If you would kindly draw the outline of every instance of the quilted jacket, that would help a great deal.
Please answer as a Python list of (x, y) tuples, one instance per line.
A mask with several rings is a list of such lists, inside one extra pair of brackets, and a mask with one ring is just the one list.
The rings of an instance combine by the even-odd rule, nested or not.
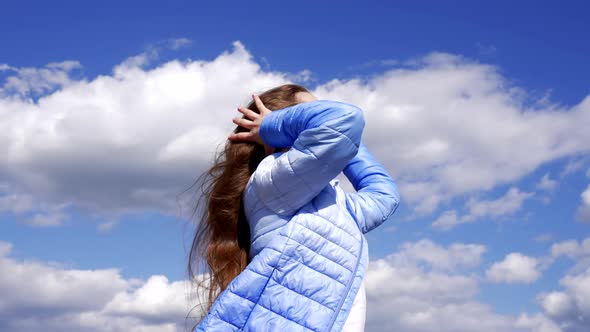
[[(259, 135), (270, 146), (289, 150), (271, 154), (264, 158), (250, 178), (243, 194), (245, 213), (251, 229), (251, 262), (218, 297), (195, 331), (307, 331), (330, 332), (341, 331), (363, 278), (368, 262), (368, 248), (365, 234), (387, 220), (399, 206), (400, 198), (396, 184), (388, 172), (375, 159), (360, 140), (365, 124), (362, 110), (350, 104), (327, 100), (316, 100), (273, 111), (262, 120)], [(357, 191), (353, 193), (343, 191), (337, 178), (342, 171)]]

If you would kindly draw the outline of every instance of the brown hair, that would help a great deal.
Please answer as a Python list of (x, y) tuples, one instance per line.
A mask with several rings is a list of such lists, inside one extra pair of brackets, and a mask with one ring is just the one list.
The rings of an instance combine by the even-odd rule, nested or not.
[[(224, 150), (216, 153), (214, 165), (207, 171), (200, 175), (195, 184), (204, 179), (201, 186), (201, 194), (194, 208), (192, 216), (196, 213), (203, 199), (208, 203), (199, 219), (188, 258), (188, 276), (198, 289), (209, 291), (205, 307), (207, 313), (217, 297), (239, 273), (243, 271), (249, 262), (250, 238), (250, 230), (243, 208), (242, 195), (250, 177), (265, 156), (264, 147), (258, 143), (247, 141), (234, 141), (226, 140)], [(298, 103), (295, 95), (300, 92), (309, 92), (305, 87), (294, 84), (285, 84), (263, 92), (259, 96), (265, 106), (271, 110), (281, 109)], [(198, 273), (205, 260), (207, 264), (208, 275)], [(259, 114), (256, 104), (252, 101), (246, 107)], [(249, 130), (239, 126), (234, 129), (235, 133)], [(195, 280), (195, 276), (199, 276), (200, 280)]]

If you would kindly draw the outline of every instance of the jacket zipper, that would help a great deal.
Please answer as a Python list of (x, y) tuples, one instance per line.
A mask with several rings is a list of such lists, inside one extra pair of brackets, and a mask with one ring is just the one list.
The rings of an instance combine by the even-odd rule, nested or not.
[(344, 302), (348, 296), (348, 294), (355, 278), (356, 277), (356, 273), (358, 269), (359, 263), (362, 256), (364, 243), (364, 239), (362, 235), (361, 236), (361, 243), (359, 253), (355, 267), (350, 280), (345, 294), (342, 298), (329, 325), (328, 324), (329, 330), (327, 331), (331, 331), (334, 323), (339, 314)]

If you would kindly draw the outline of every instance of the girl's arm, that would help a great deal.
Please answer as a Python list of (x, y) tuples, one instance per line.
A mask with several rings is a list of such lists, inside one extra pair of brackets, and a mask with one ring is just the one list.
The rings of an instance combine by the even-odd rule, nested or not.
[[(346, 165), (357, 153), (365, 123), (361, 109), (350, 104), (327, 100), (316, 100), (273, 111), (264, 117), (260, 126), (259, 135), (266, 144), (278, 148), (291, 147), (288, 151), (275, 158), (266, 158), (254, 173), (251, 180), (259, 199), (272, 211), (280, 215), (291, 215), (311, 200), (334, 178), (343, 170)], [(263, 162), (273, 162), (261, 168)]]
[(357, 155), (351, 159), (344, 169), (343, 172), (352, 184), (357, 192), (355, 193), (346, 193), (346, 201), (348, 209), (355, 218), (362, 232), (367, 233), (381, 224), (389, 217), (393, 214), (399, 205), (400, 199), (396, 184), (389, 173), (385, 169), (372, 155), (364, 144), (361, 142)]

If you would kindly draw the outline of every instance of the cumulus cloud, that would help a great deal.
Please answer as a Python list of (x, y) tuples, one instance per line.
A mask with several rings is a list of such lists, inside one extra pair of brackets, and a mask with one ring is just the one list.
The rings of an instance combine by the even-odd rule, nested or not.
[(122, 331), (164, 331), (177, 332), (184, 331), (184, 325), (192, 325), (193, 321), (185, 319), (190, 307), (187, 299), (190, 294), (190, 286), (184, 281), (170, 281), (164, 276), (153, 276), (146, 280), (122, 278), (119, 269), (82, 270), (70, 268), (58, 263), (41, 262), (30, 260), (21, 261), (10, 257), (12, 248), (10, 243), (0, 241), (0, 290), (2, 294), (0, 298), (0, 331), (22, 332), (36, 330), (51, 331), (108, 331), (113, 332)]
[(569, 270), (559, 281), (560, 289), (552, 291), (539, 293), (538, 299), (543, 310), (544, 317), (548, 317), (557, 326), (564, 332), (587, 332), (590, 320), (590, 275), (590, 236), (580, 241), (574, 240), (568, 240), (555, 243), (551, 246), (550, 254), (546, 260), (552, 262), (561, 257), (566, 257), (575, 263), (574, 267)]
[[(188, 298), (189, 286), (185, 281), (170, 281), (164, 276), (155, 275), (145, 280), (123, 278), (118, 269), (83, 270), (70, 268), (61, 264), (15, 259), (11, 257), (12, 244), (0, 241), (0, 289), (3, 295), (0, 299), (0, 330), (21, 332), (41, 329), (45, 331), (111, 331), (164, 331), (177, 332), (186, 331), (196, 321), (197, 313), (185, 322), (185, 317), (196, 300)], [(428, 240), (422, 240), (415, 243), (404, 243), (396, 254), (371, 263), (366, 278), (366, 282), (369, 304), (368, 331), (390, 331), (389, 326), (405, 327), (401, 331), (411, 330), (411, 326), (418, 327), (413, 331), (434, 331), (437, 324), (444, 324), (444, 331), (467, 331), (475, 323), (474, 316), (460, 315), (464, 319), (457, 321), (452, 317), (466, 311), (490, 320), (488, 327), (506, 326), (510, 321), (494, 314), (489, 307), (472, 300), (478, 289), (477, 280), (473, 276), (458, 274), (453, 270), (469, 270), (478, 266), (484, 249), (481, 245), (456, 243), (444, 248)], [(387, 308), (400, 312), (399, 316), (379, 308), (382, 303), (388, 303)], [(423, 314), (423, 310), (432, 310), (432, 316)], [(383, 318), (388, 321), (383, 325)]]
[(51, 92), (57, 88), (69, 86), (77, 81), (69, 78), (73, 71), (82, 67), (78, 61), (68, 60), (67, 61), (47, 63), (43, 68), (25, 67), (14, 67), (7, 64), (0, 64), (0, 71), (10, 72), (14, 73), (6, 78), (4, 83), (0, 85), (0, 98), (7, 98), (14, 95), (27, 96), (42, 94), (47, 92)]
[(562, 332), (563, 330), (553, 321), (547, 317), (542, 314), (538, 314), (530, 315), (526, 313), (522, 313), (518, 318), (514, 326), (521, 328), (525, 328), (530, 331), (535, 332)]
[(590, 236), (580, 241), (574, 240), (568, 240), (555, 243), (551, 246), (551, 252), (550, 256), (548, 260), (552, 261), (561, 257), (566, 257), (572, 260), (576, 263), (571, 272), (578, 272), (590, 266)]
[(476, 244), (469, 244), (455, 243), (446, 248), (439, 245), (428, 239), (423, 239), (416, 242), (407, 242), (402, 244), (399, 252), (390, 256), (389, 260), (394, 262), (397, 266), (415, 265), (423, 263), (435, 270), (454, 271), (463, 268), (471, 268), (480, 265), (482, 255), (486, 250), (485, 246)]
[(578, 259), (590, 256), (590, 237), (580, 241), (572, 240), (568, 240), (560, 242), (554, 243), (551, 248), (551, 254), (553, 257), (566, 256), (572, 259)]
[(478, 292), (478, 276), (472, 271), (480, 265), (481, 254), (486, 250), (483, 245), (455, 243), (446, 247), (438, 245), (429, 240), (421, 240), (414, 243), (404, 243), (395, 254), (370, 262), (366, 276), (367, 298), (367, 331), (434, 332), (510, 331), (541, 331), (532, 323), (520, 321), (515, 317), (496, 314), (491, 307), (474, 299)]
[[(590, 106), (590, 97), (568, 110), (549, 104), (537, 107), (526, 106), (526, 93), (509, 85), (498, 73), (497, 68), (448, 54), (434, 53), (416, 61), (415, 67), (391, 70), (366, 82), (359, 80), (334, 80), (317, 88), (317, 94), (330, 98), (345, 98), (362, 106), (367, 112), (367, 141), (401, 181), (401, 190), (408, 203), (416, 206), (416, 212), (427, 214), (432, 212), (442, 203), (459, 194), (489, 190), (500, 184), (510, 183), (529, 173), (540, 165), (561, 156), (570, 156), (573, 151), (586, 152), (589, 147), (587, 143), (572, 138), (577, 137), (586, 139), (589, 134), (574, 121), (588, 123), (590, 117), (585, 110)], [(389, 144), (380, 144), (386, 136)]]
[(449, 210), (442, 213), (431, 225), (432, 228), (441, 231), (447, 231), (452, 229), (458, 225), (464, 223), (469, 222), (465, 219), (459, 217), (456, 210)]
[[(562, 279), (564, 290), (540, 296), (544, 312), (514, 316), (498, 314), (488, 305), (477, 300), (480, 279), (477, 273), (486, 246), (478, 244), (454, 243), (445, 247), (426, 238), (415, 242), (404, 242), (394, 254), (370, 262), (365, 277), (367, 296), (367, 315), (366, 330), (378, 332), (394, 331), (405, 332), (470, 332), (474, 331), (533, 332), (554, 332), (571, 322), (567, 321), (588, 313), (587, 291), (589, 271)], [(188, 331), (200, 316), (198, 310), (192, 309), (205, 294), (196, 295), (187, 281), (169, 281), (165, 276), (153, 275), (146, 280), (122, 277), (118, 269), (85, 270), (72, 268), (58, 263), (15, 259), (11, 257), (12, 243), (0, 241), (0, 289), (3, 295), (0, 299), (0, 330), (21, 332), (33, 330), (79, 332), (83, 331), (108, 332), (126, 331), (139, 332), (151, 331), (178, 332)], [(567, 332), (583, 331), (563, 329)]]
[(59, 207), (70, 205), (88, 210), (93, 214), (112, 221), (118, 215), (151, 211), (178, 216), (177, 195), (193, 183), (196, 178), (208, 165), (217, 147), (233, 129), (232, 119), (239, 103), (244, 103), (251, 92), (257, 92), (285, 82), (284, 73), (262, 72), (241, 43), (235, 42), (233, 52), (225, 52), (212, 61), (171, 61), (151, 70), (141, 69), (150, 56), (144, 54), (128, 59), (114, 69), (114, 76), (100, 76), (89, 82), (81, 82), (67, 86), (34, 102), (24, 99), (0, 98), (0, 114), (3, 119), (0, 128), (4, 134), (0, 138), (0, 151), (4, 156), (0, 162), (0, 173), (4, 174), (0, 189), (0, 207), (14, 213), (24, 222), (36, 225), (53, 225), (62, 223)]
[(502, 196), (493, 200), (478, 199), (471, 197), (466, 203), (467, 213), (459, 217), (455, 210), (448, 210), (443, 213), (431, 224), (432, 228), (442, 231), (447, 231), (455, 227), (460, 224), (473, 222), (479, 219), (486, 218), (498, 219), (498, 218), (511, 215), (520, 210), (525, 200), (533, 196), (533, 192), (521, 192), (517, 187), (512, 187)]
[(541, 276), (540, 267), (540, 263), (538, 259), (524, 255), (520, 253), (509, 253), (502, 261), (495, 263), (486, 271), (486, 275), (489, 280), (499, 283), (530, 283), (535, 281)]
[(511, 187), (505, 194), (505, 195), (495, 200), (479, 200), (470, 198), (466, 204), (469, 212), (466, 218), (469, 220), (484, 217), (498, 217), (510, 214), (520, 209), (525, 200), (534, 194), (530, 192), (521, 192), (517, 187)]
[(546, 316), (550, 317), (564, 332), (584, 332), (588, 330), (590, 319), (590, 267), (578, 273), (567, 274), (560, 281), (563, 290), (540, 294), (540, 302)]
[[(213, 153), (234, 127), (230, 120), (236, 113), (235, 106), (246, 103), (251, 92), (258, 92), (288, 82), (299, 74), (310, 78), (310, 70), (298, 74), (266, 71), (256, 62), (243, 44), (235, 41), (232, 49), (211, 60), (173, 60), (147, 68), (158, 56), (153, 49), (127, 59), (114, 67), (112, 75), (101, 75), (91, 80), (75, 79), (68, 75), (81, 65), (75, 61), (50, 64), (36, 71), (24, 70), (4, 64), (3, 71), (16, 73), (5, 80), (0, 97), (1, 132), (0, 151), (4, 157), (0, 162), (2, 196), (30, 197), (29, 209), (21, 219), (36, 225), (51, 225), (62, 223), (62, 215), (54, 213), (52, 218), (31, 218), (34, 213), (49, 214), (47, 206), (73, 206), (86, 209), (103, 218), (112, 218), (124, 214), (149, 211), (178, 215), (177, 195), (189, 186), (210, 163)], [(369, 79), (332, 80), (314, 87), (312, 92), (321, 98), (340, 100), (356, 104), (364, 109), (367, 125), (363, 140), (398, 181), (401, 194), (416, 215), (428, 214), (453, 198), (468, 193), (480, 193), (520, 179), (544, 163), (589, 151), (590, 134), (586, 129), (590, 123), (590, 97), (568, 109), (548, 103), (527, 103), (526, 92), (509, 84), (496, 67), (475, 62), (456, 55), (435, 52), (393, 68)], [(469, 216), (494, 215), (484, 205), (474, 203)], [(33, 91), (42, 95), (35, 101), (20, 96)], [(188, 41), (179, 39), (168, 47), (184, 46)], [(526, 194), (515, 189), (509, 193), (520, 199)], [(381, 144), (385, 140), (394, 144)]]

